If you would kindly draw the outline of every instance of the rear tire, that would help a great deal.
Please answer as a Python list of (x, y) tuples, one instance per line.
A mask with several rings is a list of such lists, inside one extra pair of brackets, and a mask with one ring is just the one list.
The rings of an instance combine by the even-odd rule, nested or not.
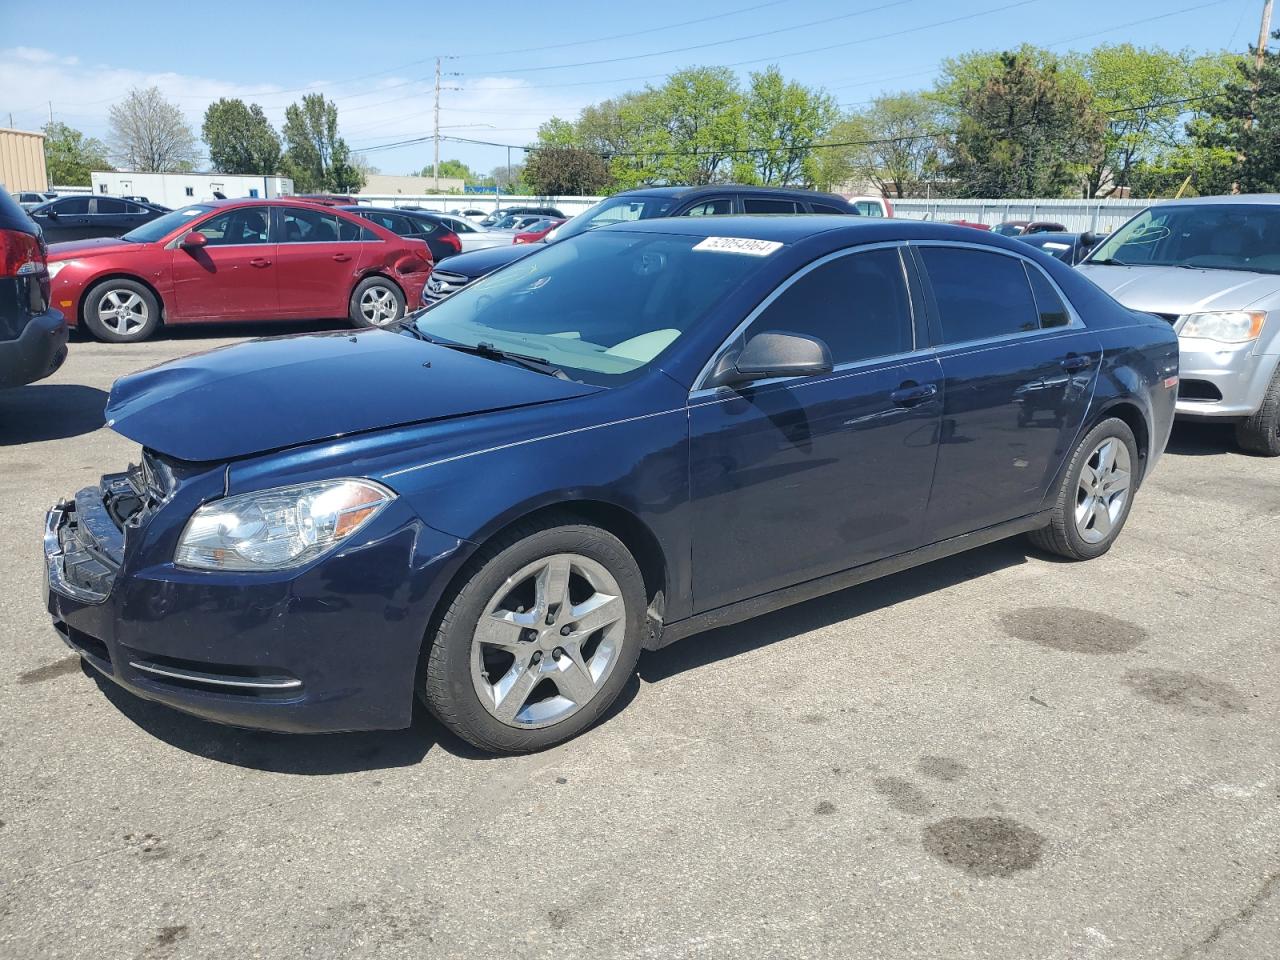
[(1060, 482), (1049, 526), (1027, 534), (1033, 545), (1045, 551), (1073, 560), (1093, 559), (1106, 553), (1114, 543), (1129, 515), (1141, 470), (1138, 447), (1132, 430), (1122, 419), (1108, 418), (1093, 428), (1080, 442), (1071, 458)]
[(349, 304), (349, 318), (357, 326), (376, 328), (388, 326), (403, 317), (405, 312), (405, 296), (394, 282), (383, 276), (373, 276), (367, 278), (357, 285), (351, 296)]
[(1246, 451), (1264, 456), (1273, 457), (1280, 456), (1280, 368), (1278, 368), (1269, 385), (1258, 410), (1250, 417), (1236, 426), (1236, 439), (1239, 446)]
[(144, 285), (136, 281), (121, 278), (106, 280), (92, 288), (85, 296), (84, 307), (85, 324), (93, 335), (100, 340), (112, 343), (127, 343), (140, 342), (150, 338), (160, 326), (160, 305), (154, 294)]
[(623, 543), (611, 534), (566, 515), (541, 522), (521, 524), (482, 547), (463, 569), (460, 587), (444, 599), (445, 611), (428, 640), (421, 696), (434, 716), (462, 739), (487, 752), (517, 753), (543, 750), (577, 735), (596, 723), (615, 701), (635, 671), (645, 624), (646, 595), (641, 570)]

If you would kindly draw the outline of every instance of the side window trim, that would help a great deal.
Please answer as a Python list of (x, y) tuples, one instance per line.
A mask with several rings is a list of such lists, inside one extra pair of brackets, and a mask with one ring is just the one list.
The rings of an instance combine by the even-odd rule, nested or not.
[[(951, 351), (998, 344), (1013, 340), (1057, 335), (1088, 329), (1075, 307), (1058, 284), (1040, 265), (1020, 253), (982, 244), (959, 241), (912, 240), (903, 242), (911, 252), (920, 281), (928, 313), (928, 329), (933, 349), (937, 351)], [(927, 269), (918, 254), (919, 249), (927, 247), (935, 247), (972, 250), (1004, 256), (1021, 262), (1025, 270), (1034, 269), (1039, 271), (1055, 290), (1068, 311), (1070, 322), (1063, 326), (1013, 332), (996, 336), (948, 343), (944, 340), (936, 298)], [(1034, 304), (1035, 300), (1033, 290), (1030, 295)], [(1029, 276), (1027, 288), (1031, 289)]]
[[(914, 348), (910, 351), (835, 364), (828, 378), (860, 368), (890, 363), (932, 351), (932, 347), (920, 339), (917, 312), (919, 306), (911, 272), (906, 265), (909, 253), (903, 241), (885, 241), (836, 250), (809, 263), (789, 276), (755, 307), (712, 352), (709, 358), (694, 380), (690, 393), (690, 399), (715, 395), (722, 388), (702, 386), (719, 359), (765, 310), (795, 283), (811, 272), (828, 263), (840, 258), (883, 249), (891, 249), (897, 252), (908, 294), (908, 307), (912, 314), (913, 323), (912, 328)], [(772, 378), (758, 381), (754, 386), (761, 386), (779, 382), (791, 382), (796, 378)], [(802, 378), (803, 383), (815, 378)]]

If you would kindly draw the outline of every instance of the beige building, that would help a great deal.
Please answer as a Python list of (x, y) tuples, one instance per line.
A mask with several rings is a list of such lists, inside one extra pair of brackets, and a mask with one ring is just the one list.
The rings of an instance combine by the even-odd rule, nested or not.
[(402, 176), (379, 174), (367, 174), (366, 182), (359, 195), (370, 195), (383, 196), (400, 194), (409, 195), (423, 195), (436, 193), (463, 192), (465, 181), (460, 178), (440, 177), (437, 182), (435, 177)]
[(11, 193), (22, 191), (47, 191), (49, 186), (45, 162), (43, 133), (0, 128), (0, 183)]

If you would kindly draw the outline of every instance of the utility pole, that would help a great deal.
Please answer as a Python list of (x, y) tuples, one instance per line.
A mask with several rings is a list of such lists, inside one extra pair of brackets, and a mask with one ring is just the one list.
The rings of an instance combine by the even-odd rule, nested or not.
[(1260, 70), (1263, 66), (1265, 53), (1268, 45), (1273, 6), (1273, 0), (1265, 0), (1258, 42), (1255, 57), (1255, 68)]
[(51, 101), (48, 102), (49, 110), (49, 121), (51, 125), (53, 122), (53, 112), (52, 105)]
[(434, 182), (434, 192), (439, 194), (440, 139), (439, 113), (440, 109), (441, 75), (441, 66), (442, 58), (437, 55), (435, 63), (434, 108), (434, 162), (433, 166)]

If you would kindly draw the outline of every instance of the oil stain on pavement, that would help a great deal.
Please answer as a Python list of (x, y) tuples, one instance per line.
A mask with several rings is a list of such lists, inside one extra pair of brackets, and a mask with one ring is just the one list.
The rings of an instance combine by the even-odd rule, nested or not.
[(1148, 632), (1136, 624), (1104, 614), (1070, 607), (1029, 607), (1005, 613), (1000, 618), (1002, 628), (1012, 637), (1063, 652), (1093, 654), (1118, 654), (1132, 651), (1148, 638)]
[(908, 780), (898, 777), (888, 776), (875, 778), (872, 782), (875, 788), (895, 809), (913, 816), (925, 816), (930, 813), (934, 805), (915, 784)]
[(1153, 702), (1199, 716), (1219, 716), (1246, 712), (1245, 698), (1236, 688), (1222, 681), (1210, 679), (1194, 673), (1157, 668), (1129, 670), (1123, 680), (1140, 696)]
[(967, 767), (958, 761), (950, 758), (938, 756), (924, 756), (916, 763), (916, 770), (921, 774), (943, 782), (952, 782), (967, 774)]
[(979, 878), (1008, 877), (1036, 866), (1042, 858), (1044, 838), (1038, 833), (1008, 817), (981, 817), (975, 818), (951, 817), (925, 827), (923, 844), (926, 851), (946, 863)]

